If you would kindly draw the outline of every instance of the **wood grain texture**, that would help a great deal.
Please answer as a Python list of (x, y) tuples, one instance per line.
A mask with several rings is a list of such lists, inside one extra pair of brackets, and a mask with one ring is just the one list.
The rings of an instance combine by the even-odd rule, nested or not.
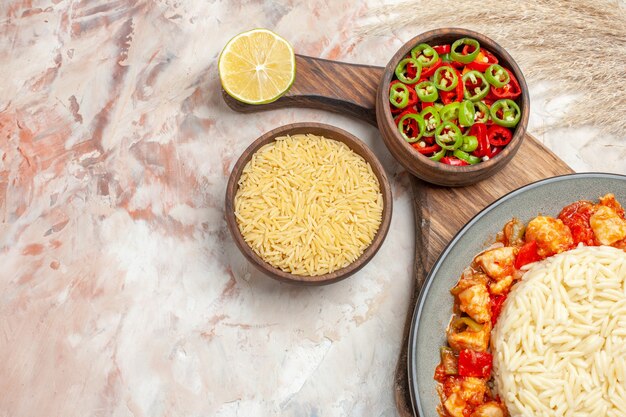
[[(358, 271), (367, 264), (380, 248), (388, 232), (392, 215), (392, 209), (393, 203), (390, 184), (384, 169), (375, 155), (366, 145), (353, 135), (337, 127), (318, 123), (295, 123), (282, 126), (267, 132), (252, 143), (242, 154), (236, 163), (231, 173), (227, 186), (225, 201), (225, 216), (227, 224), (237, 246), (245, 257), (257, 268), (270, 277), (285, 282), (306, 285), (319, 285), (332, 283), (344, 279)], [(363, 157), (370, 165), (378, 180), (383, 199), (383, 210), (381, 223), (378, 230), (371, 243), (359, 258), (349, 265), (334, 272), (316, 276), (309, 276), (295, 275), (281, 270), (270, 265), (254, 252), (244, 240), (239, 229), (234, 212), (235, 200), (239, 179), (245, 166), (250, 160), (255, 152), (268, 143), (273, 142), (277, 136), (308, 134), (326, 137), (344, 143), (356, 153)]]
[(546, 178), (574, 172), (565, 163), (531, 136), (527, 135), (516, 156), (511, 162), (492, 178), (464, 188), (448, 188), (430, 184), (413, 177), (412, 184), (415, 225), (414, 285), (405, 322), (402, 348), (396, 368), (394, 396), (400, 417), (414, 417), (409, 390), (408, 360), (407, 356), (408, 338), (412, 315), (419, 292), (429, 271), (446, 245), (463, 226), (467, 222), (482, 209), (507, 193), (530, 183)]
[[(377, 103), (377, 114), (378, 126), (387, 147), (395, 158), (410, 172), (419, 178), (432, 183), (448, 186), (464, 186), (475, 183), (495, 174), (505, 166), (514, 156), (524, 139), (529, 116), (529, 94), (525, 79), (519, 67), (505, 49), (491, 39), (479, 33), (465, 29), (447, 28), (424, 32), (405, 43), (391, 59), (386, 67), (376, 95)], [(395, 68), (400, 60), (410, 53), (411, 49), (422, 42), (430, 45), (449, 44), (463, 37), (469, 37), (478, 40), (481, 46), (487, 49), (497, 57), (500, 64), (513, 72), (519, 83), (522, 93), (517, 100), (522, 113), (520, 121), (516, 128), (511, 141), (498, 155), (488, 161), (468, 166), (455, 167), (432, 161), (427, 157), (416, 152), (401, 136), (393, 120), (393, 116), (389, 108), (389, 95), (388, 86), (394, 75)]]
[(296, 77), (294, 83), (288, 92), (276, 101), (268, 104), (260, 105), (248, 105), (235, 100), (222, 90), (223, 97), (227, 105), (235, 111), (246, 113), (290, 107), (298, 107), (320, 109), (354, 117), (376, 126), (376, 93), (384, 68), (372, 66), (344, 63), (305, 56), (296, 54)]

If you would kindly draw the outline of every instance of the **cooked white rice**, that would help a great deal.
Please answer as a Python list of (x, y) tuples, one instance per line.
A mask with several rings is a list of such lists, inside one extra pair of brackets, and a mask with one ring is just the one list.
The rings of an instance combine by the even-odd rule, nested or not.
[(243, 169), (235, 199), (235, 215), (243, 238), (262, 259), (281, 270), (295, 274), (313, 276), (332, 272), (348, 265), (358, 259), (373, 240), (382, 221), (383, 199), (378, 180), (369, 163), (342, 142), (318, 136), (302, 134), (277, 138), (257, 151)]
[(564, 416), (579, 417), (595, 416), (626, 417), (626, 252), (607, 246), (597, 247), (581, 247), (552, 257), (540, 263), (534, 264), (510, 293), (492, 334), (492, 347), (496, 390), (504, 401), (512, 417)]

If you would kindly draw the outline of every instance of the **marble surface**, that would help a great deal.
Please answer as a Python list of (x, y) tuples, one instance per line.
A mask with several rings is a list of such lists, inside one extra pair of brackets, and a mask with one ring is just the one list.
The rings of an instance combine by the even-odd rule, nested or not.
[[(407, 174), (394, 162), (374, 128), (344, 117), (313, 110), (288, 110), (243, 116), (230, 111), (221, 100), (216, 58), (223, 45), (236, 33), (255, 27), (269, 27), (289, 39), (300, 54), (381, 66), (414, 31), (393, 32), (387, 37), (358, 39), (355, 34), (364, 13), (381, 1), (343, 2), (312, 0), (306, 2), (122, 0), (108, 2), (56, 0), (6, 0), (0, 3), (0, 417), (57, 416), (387, 416), (396, 414), (391, 389), (409, 295), (414, 238)], [(357, 275), (331, 286), (306, 289), (278, 283), (258, 274), (237, 251), (224, 223), (223, 204), (226, 180), (237, 157), (254, 138), (276, 126), (297, 121), (327, 122), (348, 130), (369, 144), (382, 161), (393, 184), (394, 210), (389, 236), (375, 258)], [(593, 131), (566, 129), (537, 136), (575, 169), (626, 173), (623, 146), (605, 150), (610, 138), (591, 140)], [(529, 131), (536, 132), (549, 118), (551, 104), (542, 100), (540, 85), (531, 85), (533, 105)]]

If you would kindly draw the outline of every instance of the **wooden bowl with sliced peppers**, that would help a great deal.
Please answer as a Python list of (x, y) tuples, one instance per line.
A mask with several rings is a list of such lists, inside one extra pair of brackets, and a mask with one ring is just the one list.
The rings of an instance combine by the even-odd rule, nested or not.
[(429, 31), (417, 36), (409, 41), (396, 53), (387, 66), (377, 92), (376, 105), (377, 122), (387, 146), (392, 154), (409, 172), (426, 181), (445, 186), (465, 186), (482, 180), (501, 170), (517, 151), (524, 137), (529, 117), (529, 99), (528, 90), (523, 74), (511, 56), (493, 40), (477, 32), (453, 28)]

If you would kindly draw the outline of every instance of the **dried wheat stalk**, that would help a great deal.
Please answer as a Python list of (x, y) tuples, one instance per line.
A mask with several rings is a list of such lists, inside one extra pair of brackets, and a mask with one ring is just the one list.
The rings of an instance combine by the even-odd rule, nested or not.
[(359, 29), (359, 36), (388, 35), (391, 28), (411, 28), (411, 33), (442, 27), (463, 27), (481, 32), (491, 37), (508, 50), (520, 66), (529, 83), (549, 81), (550, 91), (575, 95), (575, 100), (559, 120), (559, 126), (593, 125), (603, 132), (624, 138), (626, 123), (626, 8), (623, 0), (483, 0), (479, 2), (466, 0), (444, 1), (413, 0), (409, 2), (372, 9), (364, 17), (372, 21)]

